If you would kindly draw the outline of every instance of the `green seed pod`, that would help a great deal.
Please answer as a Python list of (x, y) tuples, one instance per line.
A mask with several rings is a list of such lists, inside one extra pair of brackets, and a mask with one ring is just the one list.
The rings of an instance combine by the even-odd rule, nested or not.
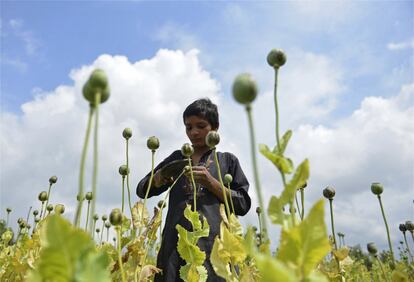
[(305, 182), (301, 187), (300, 185), (299, 189), (303, 189), (307, 187), (307, 182)]
[(94, 214), (93, 218), (96, 222), (99, 218), (99, 215), (98, 214)]
[(399, 230), (404, 233), (405, 232), (407, 231), (406, 225), (404, 224), (399, 224)]
[(129, 128), (125, 128), (122, 133), (123, 137), (128, 140), (128, 139), (132, 137), (132, 130)]
[(286, 63), (286, 56), (283, 51), (284, 50), (276, 49), (272, 49), (269, 53), (267, 57), (267, 61), (270, 66), (276, 68), (278, 68), (282, 66)]
[(407, 221), (405, 222), (406, 228), (406, 229), (410, 231), (411, 232), (413, 232), (414, 230), (414, 223), (411, 221)]
[(7, 209), (6, 207), (6, 212), (9, 213), (13, 210), (9, 207)]
[(55, 213), (58, 214), (63, 214), (65, 211), (65, 206), (62, 204), (57, 204), (55, 207)]
[(323, 196), (328, 199), (333, 199), (335, 195), (335, 191), (333, 187), (327, 186), (329, 187), (326, 187), (323, 191)]
[(367, 244), (367, 249), (370, 254), (375, 255), (376, 255), (378, 251), (376, 246), (375, 243), (371, 242)]
[(190, 173), (191, 169), (189, 165), (188, 165), (183, 168), (185, 169), (183, 169), (185, 174)]
[(371, 190), (373, 194), (377, 195), (381, 195), (383, 191), (383, 186), (379, 183), (372, 183), (371, 186)]
[(233, 178), (231, 174), (225, 174), (224, 178), (224, 182), (226, 185), (231, 183), (233, 180)]
[(48, 204), (46, 208), (48, 212), (49, 210), (49, 212), (53, 211), (54, 208), (52, 204)]
[(34, 210), (33, 213), (34, 216), (36, 216), (40, 213), (39, 212), (38, 210)]
[(185, 143), (181, 148), (181, 152), (184, 157), (189, 158), (191, 157), (194, 152), (194, 150), (193, 148), (189, 143)]
[(154, 151), (158, 149), (160, 145), (159, 139), (157, 137), (153, 136), (152, 136), (148, 138), (147, 142), (147, 146), (150, 150)]
[(252, 230), (255, 232), (257, 232), (257, 227), (256, 226), (252, 226)]
[(36, 223), (40, 222), (40, 218), (39, 217), (35, 217), (34, 222), (35, 220), (35, 224)]
[(119, 173), (123, 176), (124, 176), (128, 175), (130, 170), (129, 169), (126, 165), (121, 165), (119, 168)]
[(100, 69), (95, 69), (90, 76), (89, 79), (85, 84), (83, 88), (83, 95), (85, 99), (89, 101), (91, 105), (95, 105), (95, 97), (96, 93), (100, 92), (101, 94), (101, 99), (100, 103), (104, 103), (109, 98), (110, 94), (107, 76), (106, 75), (104, 71)]
[(237, 76), (233, 84), (232, 91), (234, 99), (238, 102), (245, 105), (249, 104), (254, 101), (257, 95), (257, 86), (255, 81), (251, 78), (250, 74), (245, 73)]
[(46, 191), (42, 191), (38, 196), (39, 201), (40, 201), (42, 202), (47, 201), (48, 197), (48, 195)]
[(82, 197), (79, 195), (78, 194), (76, 198), (77, 200), (78, 201), (86, 199), (85, 198), (83, 195)]
[(257, 207), (256, 209), (256, 213), (259, 214), (262, 212), (260, 207)]
[(122, 223), (123, 215), (120, 209), (116, 208), (112, 210), (109, 217), (110, 221), (111, 224), (115, 226), (121, 225)]
[(102, 215), (101, 219), (104, 221), (106, 221), (108, 219), (107, 215)]
[[(164, 202), (165, 201), (161, 200), (157, 203), (158, 208), (161, 209), (164, 204)], [(165, 205), (164, 208), (166, 207)]]
[(96, 228), (96, 233), (100, 233), (100, 228)]
[(111, 226), (111, 223), (108, 221), (106, 223), (105, 221), (105, 226), (108, 230)]
[(27, 222), (24, 220), (19, 223), (19, 227), (22, 229), (26, 227), (27, 226)]
[(220, 139), (220, 135), (215, 131), (210, 131), (206, 136), (205, 141), (207, 146), (211, 148), (214, 148), (218, 143), (219, 145)]
[(31, 225), (29, 224), (28, 223), (26, 227), (28, 227), (26, 228), (30, 230), (31, 229)]
[(87, 201), (91, 201), (93, 198), (93, 193), (91, 192), (87, 192), (85, 196), (85, 198)]
[(57, 176), (53, 176), (49, 178), (49, 183), (52, 184), (56, 183), (58, 179)]
[(17, 222), (19, 225), (25, 220), (23, 218), (18, 218)]

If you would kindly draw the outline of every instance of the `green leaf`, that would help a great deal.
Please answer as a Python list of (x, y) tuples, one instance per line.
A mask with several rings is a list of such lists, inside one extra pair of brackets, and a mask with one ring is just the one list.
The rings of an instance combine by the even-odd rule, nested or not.
[(306, 278), (323, 258), (331, 249), (328, 238), (326, 228), (324, 221), (324, 202), (322, 198), (313, 206), (308, 215), (299, 225), (289, 229), (290, 230), (282, 230), (279, 251), (276, 257), (286, 264), (295, 265), (299, 271), (298, 275), (303, 275), (302, 279)]
[(243, 227), (238, 218), (232, 213), (229, 218), (229, 228), (230, 232), (236, 235), (241, 236), (243, 235)]
[(295, 194), (297, 189), (302, 186), (306, 182), (309, 177), (309, 162), (306, 158), (297, 168), (294, 175), (283, 191), (280, 197), (272, 196), (269, 203), (268, 209), (268, 213), (269, 217), (274, 224), (282, 224), (286, 223), (290, 215), (283, 213), (283, 207), (289, 203), (293, 203)]
[(187, 205), (184, 211), (184, 215), (187, 220), (190, 221), (193, 227), (193, 230), (196, 231), (201, 230), (202, 227), (201, 222), (199, 218), (199, 213), (196, 211), (192, 211), (190, 205)]
[(109, 262), (107, 255), (96, 251), (95, 247), (95, 243), (89, 235), (82, 230), (74, 228), (70, 223), (58, 215), (52, 215), (47, 218), (46, 223), (42, 227), (42, 237), (43, 247), (37, 267), (31, 276), (34, 281), (79, 281), (74, 278), (79, 276), (83, 268), (93, 269), (94, 277), (100, 277), (100, 281), (110, 281), (109, 271), (107, 269)]
[(230, 257), (223, 257), (219, 254), (224, 247), (222, 242), (218, 236), (216, 236), (210, 256), (210, 261), (216, 274), (221, 277), (225, 279), (226, 279), (226, 281), (232, 280), (234, 279), (230, 270), (230, 266), (229, 265), (230, 261)]
[(235, 264), (242, 263), (245, 259), (247, 255), (244, 249), (242, 242), (242, 237), (239, 236), (231, 233), (225, 226), (222, 222), (220, 227), (221, 229), (220, 236), (223, 243), (224, 248), (221, 251), (219, 255), (224, 257), (226, 256), (230, 257), (232, 263)]
[(280, 140), (280, 152), (278, 146), (276, 145), (273, 150), (273, 153), (283, 155), (283, 154), (285, 151), (288, 143), (292, 135), (292, 131), (290, 130), (288, 130), (282, 137)]
[(257, 266), (259, 270), (260, 274), (260, 282), (271, 282), (278, 281), (291, 282), (295, 282), (299, 281), (294, 272), (278, 260), (269, 255), (266, 255), (258, 253), (255, 256)]
[(256, 245), (256, 236), (255, 232), (251, 226), (250, 225), (247, 229), (247, 231), (244, 237), (243, 243), (246, 253), (251, 256), (254, 254), (257, 248)]
[(85, 253), (80, 259), (79, 263), (77, 265), (78, 267), (75, 276), (75, 281), (79, 282), (100, 281), (106, 281), (110, 282), (111, 280), (110, 273), (106, 269), (110, 262), (108, 255), (104, 253)]
[(201, 265), (199, 266), (188, 264), (186, 264), (180, 268), (180, 278), (185, 281), (190, 282), (205, 282), (207, 279), (207, 271), (205, 267)]
[(270, 150), (268, 146), (263, 144), (259, 144), (259, 150), (261, 153), (263, 155), (273, 163), (278, 169), (280, 171), (286, 174), (289, 174), (293, 172), (293, 162), (289, 159), (278, 153), (274, 153)]
[(188, 231), (186, 230), (181, 226), (177, 224), (176, 228), (178, 232), (178, 237), (177, 250), (181, 257), (188, 263), (193, 264), (202, 265), (205, 260), (206, 255), (205, 254), (205, 253), (201, 251), (199, 247), (193, 243), (189, 241), (188, 236)]

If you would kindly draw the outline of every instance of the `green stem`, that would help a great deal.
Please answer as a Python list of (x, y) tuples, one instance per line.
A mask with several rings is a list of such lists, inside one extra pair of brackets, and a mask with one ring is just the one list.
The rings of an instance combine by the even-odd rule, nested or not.
[(232, 213), (235, 214), (234, 205), (233, 206), (232, 195), (230, 185), (230, 184), (229, 182), (227, 187), (230, 194), (230, 202), (232, 210)]
[(50, 193), (52, 184), (51, 182), (49, 185), (47, 197), (46, 206), (47, 208), (49, 201), (50, 197)]
[[(90, 206), (90, 202), (88, 199), (87, 214), (85, 227), (85, 231), (87, 231), (89, 216)], [(93, 231), (95, 228), (95, 224), (93, 227)]]
[(406, 236), (406, 232), (403, 232), (405, 242), (408, 253), (410, 255), (411, 261), (412, 262), (414, 261), (413, 259), (413, 255), (411, 253), (409, 246), (407, 242)]
[(386, 218), (383, 207), (380, 195), (377, 195), (380, 205), (380, 206), (384, 221), (387, 233), (388, 242), (391, 254), (392, 260), (392, 267), (396, 266), (395, 265), (395, 262), (394, 255), (391, 242), (389, 230)]
[[(95, 96), (96, 113), (95, 116), (94, 141), (93, 162), (93, 168), (92, 189), (92, 196), (93, 194), (91, 209), (91, 214), (92, 216), (95, 212), (95, 208), (97, 196), (97, 185), (98, 163), (98, 139), (99, 117), (99, 107), (101, 99), (101, 93), (97, 92)], [(89, 230), (91, 234), (93, 232), (92, 225), (90, 222)]]
[(43, 200), (41, 206), (40, 219), (44, 218), (42, 217), (44, 210), (44, 206), (45, 202)]
[(118, 226), (117, 228), (117, 243), (118, 259), (119, 267), (121, 272), (122, 280), (124, 282), (126, 282), (125, 275), (123, 268), (121, 252), (121, 232)]
[(106, 238), (107, 236), (106, 241), (107, 243), (109, 240), (109, 227), (105, 229), (107, 229), (107, 235)]
[(122, 176), (122, 205), (121, 209), (123, 214), (124, 212), (124, 194), (125, 186), (124, 188), (125, 184), (124, 186), (125, 180), (125, 176)]
[(274, 97), (275, 113), (276, 131), (276, 140), (278, 148), (278, 151), (281, 152), (280, 142), (279, 135), (279, 115), (278, 106), (277, 91), (278, 73), (279, 67), (275, 68), (275, 76), (274, 93)]
[(229, 205), (227, 199), (227, 194), (226, 189), (223, 182), (221, 173), (221, 169), (219, 164), (218, 159), (216, 148), (213, 149), (213, 150), (215, 162), (218, 174), (219, 180), (223, 194), (224, 201), (226, 209), (227, 214), (229, 217), (231, 213), (230, 212)]
[(260, 214), (258, 214), (259, 228), (259, 232), (260, 230), (259, 235), (259, 243), (261, 246), (262, 242), (262, 238), (263, 236), (262, 229), (262, 222)]
[(9, 220), (9, 214), (11, 213), (7, 212), (7, 217), (6, 226), (8, 226)]
[(29, 223), (29, 219), (31, 210), (32, 210), (32, 206), (30, 206), (29, 210), (27, 215), (26, 222)]
[[(333, 199), (329, 199), (330, 205), (330, 210), (331, 222), (332, 234), (334, 242), (335, 250), (337, 250), (338, 249), (337, 244), (335, 232), (334, 225), (333, 207)], [(340, 262), (339, 262), (338, 258), (334, 255), (336, 262), (338, 270), (338, 273), (341, 273)], [(343, 278), (342, 273), (341, 275), (341, 279)]]
[(300, 188), (301, 196), (301, 208), (302, 206), (301, 214), (301, 218), (303, 222), (304, 216), (304, 188)]
[[(96, 226), (96, 221), (97, 220), (93, 219), (93, 230), (95, 230)], [(93, 232), (93, 240), (94, 238), (95, 232)]]
[(80, 223), (80, 219), (81, 215), (83, 201), (84, 179), (84, 171), (86, 159), (88, 145), (92, 122), (93, 113), (95, 108), (91, 105), (90, 107), (87, 125), (86, 134), (82, 151), (80, 168), (79, 181), (79, 189), (78, 193), (79, 199), (76, 211), (74, 223), (75, 226), (78, 227)]
[(299, 205), (296, 192), (295, 191), (295, 196), (296, 208), (298, 212), (300, 218), (303, 219), (301, 214), (301, 210), (299, 209)]
[(329, 199), (330, 204), (330, 208), (331, 222), (332, 234), (334, 242), (335, 250), (337, 250), (338, 249), (337, 244), (335, 232), (334, 225), (333, 207), (333, 199)]
[[(246, 105), (246, 111), (247, 113), (250, 132), (251, 148), (251, 152), (253, 165), (253, 169), (255, 181), (255, 185), (257, 196), (258, 194), (259, 205), (262, 211), (261, 215), (262, 217), (263, 225), (263, 229), (259, 231), (263, 234), (263, 230), (268, 230), (267, 228), (267, 224), (264, 210), (265, 211), (262, 194), (261, 191), (260, 182), (256, 157), (256, 146), (254, 128), (252, 117), (251, 109), (251, 105), (249, 104), (250, 105)], [(267, 240), (267, 231), (264, 235)]]
[[(152, 150), (152, 158), (151, 173), (147, 189), (144, 199), (144, 200), (141, 213), (141, 219), (139, 220), (143, 221), (144, 212), (147, 198), (150, 190), (151, 188), (152, 182), (154, 175), (154, 166), (155, 150)], [(143, 226), (140, 226), (139, 231), (139, 235), (141, 235), (142, 227)]]
[(127, 138), (126, 141), (126, 161), (127, 171), (128, 173), (126, 177), (127, 178), (127, 182), (128, 200), (130, 211), (131, 217), (132, 219), (132, 210), (131, 197), (129, 181), (129, 148), (129, 143)]
[(380, 268), (385, 280), (388, 281), (389, 281), (388, 277), (387, 277), (381, 262), (377, 255), (375, 257), (379, 264)]
[(197, 210), (196, 207), (196, 195), (197, 197), (196, 192), (197, 188), (195, 183), (194, 178), (192, 167), (191, 158), (188, 158), (188, 163), (189, 163), (191, 179), (193, 187), (193, 191), (194, 195), (193, 193), (194, 200), (193, 211), (195, 212)]
[(104, 230), (105, 228), (105, 221), (103, 220), (101, 232), (100, 244), (102, 245), (103, 237)]

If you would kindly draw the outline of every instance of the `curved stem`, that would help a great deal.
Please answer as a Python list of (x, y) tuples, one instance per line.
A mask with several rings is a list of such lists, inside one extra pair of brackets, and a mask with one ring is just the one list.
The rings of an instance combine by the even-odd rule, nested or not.
[[(91, 209), (92, 216), (95, 212), (95, 208), (97, 196), (97, 185), (98, 163), (98, 139), (99, 117), (99, 107), (101, 99), (101, 93), (97, 92), (95, 96), (95, 103), (96, 107), (95, 120), (94, 141), (93, 162), (93, 168), (92, 189), (92, 193), (93, 195)], [(94, 232), (93, 231), (92, 229), (92, 225), (91, 223), (89, 227), (90, 229), (90, 233)]]
[(274, 93), (274, 97), (275, 113), (276, 131), (276, 140), (278, 148), (278, 151), (281, 153), (280, 141), (279, 136), (279, 115), (278, 106), (277, 91), (278, 73), (279, 68), (275, 68), (275, 76)]
[(132, 219), (132, 210), (131, 197), (129, 181), (129, 158), (128, 154), (129, 148), (129, 143), (127, 138), (126, 141), (126, 161), (127, 171), (128, 173), (126, 177), (127, 181), (127, 185), (128, 199), (129, 206), (131, 217)]
[(233, 203), (232, 198), (232, 194), (231, 190), (232, 191), (230, 187), (230, 183), (229, 182), (227, 187), (230, 194), (230, 202), (232, 210), (232, 213), (235, 214), (234, 206)]
[(303, 221), (304, 217), (304, 188), (300, 188), (301, 196), (301, 208), (302, 206), (301, 214), (301, 218)]
[[(147, 189), (144, 199), (144, 200), (141, 212), (141, 221), (143, 221), (144, 212), (146, 204), (146, 202), (149, 192), (151, 188), (152, 182), (154, 175), (154, 164), (155, 150), (152, 150), (152, 158), (151, 173)], [(143, 226), (140, 226), (139, 231), (139, 235), (141, 235), (142, 227)]]
[(43, 200), (41, 206), (40, 219), (44, 218), (42, 217), (44, 210), (44, 206), (45, 202)]
[(29, 219), (31, 210), (32, 210), (32, 206), (30, 206), (29, 210), (27, 215), (26, 222), (29, 223)]
[(223, 196), (225, 204), (227, 214), (229, 217), (231, 213), (230, 212), (229, 205), (227, 200), (227, 196), (226, 189), (223, 182), (221, 173), (221, 169), (219, 164), (218, 159), (216, 148), (213, 149), (213, 150), (215, 162), (218, 174), (219, 180), (223, 194)]
[(262, 238), (263, 236), (262, 229), (262, 222), (260, 214), (258, 214), (259, 228), (259, 232), (260, 230), (259, 235), (259, 243), (261, 246), (262, 242)]
[(330, 208), (331, 222), (332, 234), (334, 242), (335, 250), (337, 250), (338, 249), (337, 244), (335, 232), (334, 225), (333, 207), (333, 199), (329, 199), (330, 204)]
[[(93, 223), (94, 221), (93, 226), (93, 230), (95, 230), (96, 226), (96, 221), (94, 218)], [(94, 238), (95, 232), (93, 232), (93, 240)], [(85, 229), (87, 229), (86, 227)]]
[(7, 212), (7, 217), (6, 226), (8, 226), (9, 220), (9, 214), (11, 213)]
[(386, 218), (383, 207), (380, 195), (377, 195), (380, 205), (380, 206), (384, 221), (387, 233), (388, 242), (391, 254), (392, 260), (392, 267), (396, 266), (395, 265), (395, 262), (394, 255), (391, 242), (389, 230)]
[(91, 127), (93, 114), (94, 112), (94, 108), (91, 104), (90, 108), (87, 125), (86, 134), (82, 151), (80, 168), (79, 179), (79, 188), (78, 193), (79, 199), (76, 211), (74, 223), (75, 226), (78, 227), (80, 222), (81, 213), (83, 201), (84, 179), (84, 171), (88, 146)]
[(412, 262), (414, 261), (413, 258), (413, 256), (410, 250), (409, 246), (407, 242), (406, 236), (406, 232), (403, 232), (405, 242), (408, 253), (410, 255), (411, 261)]
[(124, 194), (125, 186), (124, 188), (125, 184), (124, 186), (125, 182), (125, 176), (122, 176), (122, 204), (121, 209), (123, 214), (124, 212)]
[(192, 167), (191, 158), (188, 158), (188, 163), (189, 163), (191, 179), (193, 187), (193, 194), (194, 192), (193, 196), (194, 198), (193, 211), (196, 211), (197, 210), (196, 205), (196, 195), (197, 197), (196, 192), (197, 188), (195, 183), (194, 178)]
[[(85, 231), (87, 231), (89, 217), (90, 205), (90, 201), (88, 201), (87, 212), (86, 222), (85, 227)], [(92, 228), (95, 229), (95, 226)]]
[(110, 241), (109, 240), (109, 226), (107, 229), (106, 227), (107, 231), (106, 242)]
[[(253, 171), (254, 173), (256, 193), (257, 193), (260, 207), (263, 212), (261, 213), (263, 224), (263, 229), (259, 231), (263, 234), (263, 230), (268, 230), (267, 227), (264, 204), (263, 203), (263, 199), (261, 191), (260, 182), (256, 157), (256, 146), (254, 128), (252, 117), (251, 109), (251, 105), (246, 105), (246, 111), (247, 113), (250, 132), (251, 147), (251, 151), (253, 166)], [(264, 233), (265, 238), (267, 239), (267, 233), (268, 232)]]
[(103, 237), (104, 230), (105, 226), (105, 221), (103, 220), (101, 232), (100, 244), (102, 245)]
[(297, 209), (299, 216), (303, 221), (303, 219), (301, 214), (301, 210), (299, 209), (299, 205), (297, 197), (297, 190), (295, 193), (295, 194), (296, 209)]
[(49, 201), (50, 197), (50, 193), (52, 184), (51, 182), (49, 185), (47, 197), (46, 206), (47, 208)]

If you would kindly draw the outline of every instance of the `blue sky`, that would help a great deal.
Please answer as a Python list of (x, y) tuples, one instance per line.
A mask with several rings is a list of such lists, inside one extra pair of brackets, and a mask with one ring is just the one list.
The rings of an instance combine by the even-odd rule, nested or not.
[[(342, 1), (212, 2), (172, 1), (159, 2), (1, 1), (1, 8), (1, 160), (1, 206), (36, 206), (37, 189), (29, 189), (33, 185), (40, 188), (52, 173), (63, 179), (56, 193), (57, 200), (67, 203), (70, 216), (76, 178), (87, 108), (78, 93), (93, 67), (102, 67), (110, 76), (113, 94), (106, 107), (106, 125), (102, 125), (103, 190), (101, 211), (116, 206), (117, 191), (110, 190), (119, 182), (109, 177), (112, 167), (122, 163), (122, 147), (116, 147), (119, 142), (114, 136), (125, 127), (133, 128), (137, 142), (132, 158), (149, 160), (144, 144), (147, 137), (153, 135), (159, 136), (162, 144), (158, 159), (162, 159), (187, 140), (180, 130), (180, 114), (185, 104), (201, 96), (208, 96), (218, 103), (221, 110), (223, 149), (236, 153), (252, 182), (246, 120), (242, 108), (232, 101), (230, 90), (234, 77), (241, 72), (250, 72), (257, 80), (260, 91), (255, 107), (258, 143), (274, 144), (272, 96), (273, 74), (266, 62), (266, 57), (271, 48), (283, 48), (289, 60), (281, 69), (279, 85), (282, 129), (293, 128), (294, 134), (288, 152), (297, 164), (305, 157), (310, 157), (312, 172), (307, 207), (320, 198), (322, 189), (329, 184), (337, 187), (338, 229), (347, 235), (351, 244), (375, 241), (385, 249), (386, 242), (377, 203), (369, 191), (370, 182), (383, 182), (390, 194), (386, 199), (392, 226), (414, 217), (412, 202), (414, 194), (414, 130), (413, 75), (414, 21), (412, 1)], [(262, 158), (260, 163), (266, 195), (279, 194), (280, 180), (272, 167)], [(145, 166), (138, 166), (133, 181), (137, 182), (149, 168)], [(25, 187), (22, 193), (5, 193), (5, 186)], [(255, 222), (254, 210), (243, 219), (248, 225)], [(375, 226), (369, 237), (364, 227)], [(392, 239), (397, 243), (400, 234), (395, 232)], [(20, 175), (21, 166), (30, 173)], [(252, 199), (256, 200), (252, 186)]]

